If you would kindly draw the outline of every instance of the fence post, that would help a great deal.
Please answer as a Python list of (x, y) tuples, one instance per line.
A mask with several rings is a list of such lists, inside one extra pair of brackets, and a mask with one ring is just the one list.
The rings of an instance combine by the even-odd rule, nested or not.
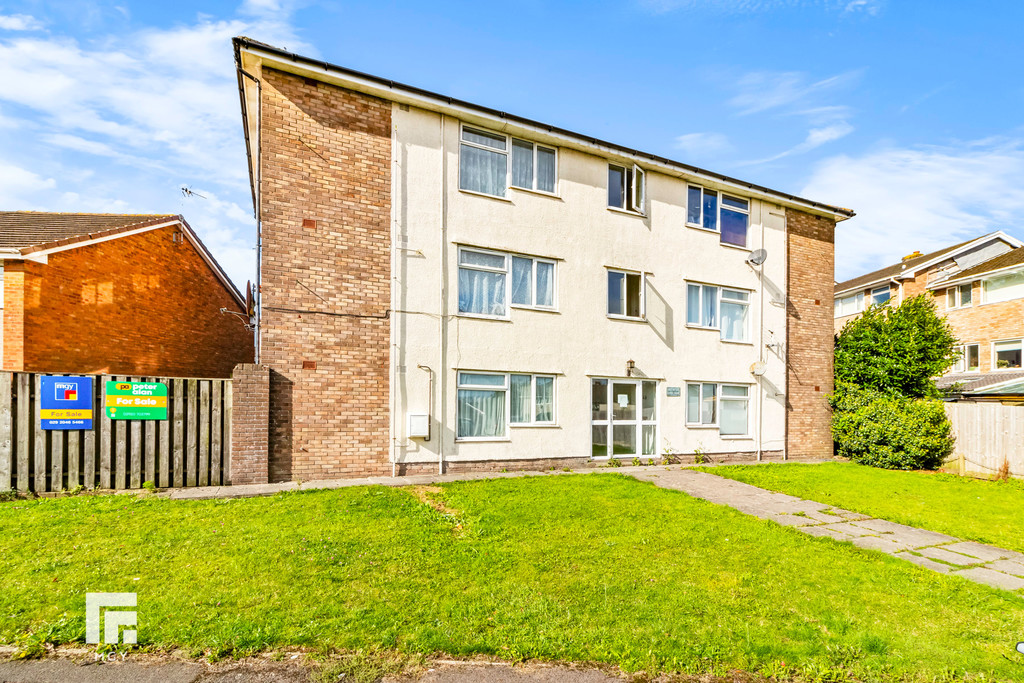
[(269, 478), (269, 393), (270, 375), (268, 366), (253, 364), (241, 364), (234, 367), (231, 384), (230, 457), (229, 473), (232, 485), (267, 483)]

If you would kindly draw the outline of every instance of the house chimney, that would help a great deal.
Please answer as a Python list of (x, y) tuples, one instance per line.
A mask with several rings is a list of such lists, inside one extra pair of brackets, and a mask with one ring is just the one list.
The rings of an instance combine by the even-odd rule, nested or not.
[(901, 261), (906, 261), (910, 259), (922, 256), (922, 254), (920, 251), (916, 251), (912, 253), (903, 257)]

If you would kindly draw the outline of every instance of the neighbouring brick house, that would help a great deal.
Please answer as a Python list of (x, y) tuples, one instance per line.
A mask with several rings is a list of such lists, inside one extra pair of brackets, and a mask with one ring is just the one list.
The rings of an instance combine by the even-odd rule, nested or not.
[(580, 134), (279, 50), (245, 38), (235, 39), (243, 120), (261, 242), (257, 346), (259, 364), (269, 369), (269, 433), (253, 436), (253, 444), (268, 439), (270, 480), (311, 479), (438, 471), (537, 468), (704, 452), (740, 457), (829, 456), (833, 452), (826, 396), (832, 389), (832, 327), (827, 305), (832, 283), (834, 226), (854, 213)]
[(939, 383), (942, 388), (956, 384), (966, 391), (973, 391), (1022, 377), (1022, 345), (1024, 338), (1024, 243), (1001, 230), (926, 254), (916, 252), (904, 258), (900, 263), (836, 284), (834, 288), (834, 323), (836, 332), (868, 306), (892, 300), (894, 304), (926, 292), (934, 299), (938, 311), (946, 317), (960, 342), (961, 360)]
[(2, 278), (2, 350), (3, 370), (58, 373), (102, 373), (145, 376), (229, 377), (236, 364), (253, 362), (253, 334), (238, 316), (222, 313), (221, 308), (244, 314), (246, 304), (223, 270), (181, 216), (63, 213), (17, 211), (0, 213), (0, 274)]

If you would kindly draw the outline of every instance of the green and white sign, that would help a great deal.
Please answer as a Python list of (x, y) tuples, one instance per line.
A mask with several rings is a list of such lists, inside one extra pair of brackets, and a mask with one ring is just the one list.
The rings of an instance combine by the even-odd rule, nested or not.
[(105, 407), (107, 417), (113, 420), (167, 420), (167, 384), (155, 382), (127, 382), (107, 381)]

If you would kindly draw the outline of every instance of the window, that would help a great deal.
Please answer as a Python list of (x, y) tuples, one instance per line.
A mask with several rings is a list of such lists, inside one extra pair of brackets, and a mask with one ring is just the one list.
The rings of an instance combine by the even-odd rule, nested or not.
[(513, 187), (535, 190), (551, 193), (555, 193), (556, 167), (556, 153), (554, 149), (535, 144), (531, 142), (512, 138), (512, 179), (511, 183)]
[(837, 318), (851, 315), (862, 312), (864, 308), (864, 292), (846, 296), (846, 297), (835, 299), (835, 306), (834, 317)]
[(657, 381), (593, 378), (592, 383), (592, 457), (597, 458), (627, 456), (655, 456), (657, 448)]
[(955, 347), (960, 356), (950, 371), (957, 373), (979, 371), (980, 348), (978, 344), (969, 344), (967, 345), (962, 345)]
[(720, 330), (722, 340), (748, 342), (748, 317), (750, 292), (746, 291), (714, 286), (689, 283), (687, 287), (687, 325)]
[(608, 315), (614, 317), (642, 319), (644, 314), (644, 298), (643, 285), (644, 279), (641, 273), (612, 270), (608, 270)]
[(1009, 369), (1022, 367), (1022, 340), (1013, 340), (1011, 341), (1001, 341), (993, 343), (993, 356), (995, 360), (995, 369)]
[(511, 394), (510, 423), (514, 425), (542, 424), (547, 425), (554, 424), (554, 377), (541, 375), (511, 374), (510, 379)]
[(474, 440), (502, 439), (507, 437), (507, 425), (555, 425), (554, 376), (548, 375), (513, 374), (474, 372), (459, 372), (457, 394), (457, 438)]
[(508, 375), (501, 374), (458, 372), (457, 408), (457, 438), (486, 439), (503, 439), (506, 435), (506, 424), (508, 385)]
[(967, 307), (972, 305), (972, 286), (970, 282), (956, 287), (951, 287), (946, 290), (947, 304), (947, 309), (952, 309), (962, 307)]
[(749, 431), (749, 386), (739, 385), (708, 383), (687, 383), (686, 425), (693, 427), (718, 427), (721, 436), (747, 436)]
[(1008, 301), (1013, 299), (1024, 298), (1024, 271), (1019, 271), (989, 278), (983, 281), (984, 303), (994, 303)]
[(503, 317), (507, 315), (506, 299), (507, 277), (507, 255), (500, 253), (464, 249), (459, 250), (458, 297), (459, 313), (495, 317)]
[(891, 297), (891, 292), (889, 287), (888, 285), (874, 289), (871, 291), (871, 305), (880, 305), (889, 301)]
[(537, 307), (542, 308), (553, 308), (555, 300), (554, 283), (555, 263), (552, 261), (520, 256), (512, 256), (511, 301), (513, 306)]
[(639, 213), (643, 213), (645, 202), (645, 172), (635, 164), (630, 168), (609, 163), (608, 178), (608, 207), (622, 209)]
[(508, 168), (508, 142), (505, 136), (463, 126), (461, 134), (460, 157), (460, 189), (501, 197), (506, 196)]
[(551, 260), (460, 247), (458, 293), (459, 313), (489, 317), (508, 317), (506, 302), (511, 301), (511, 306), (555, 309), (555, 262)]
[(702, 187), (690, 185), (687, 189), (687, 225), (721, 233), (721, 243), (743, 247), (747, 247), (747, 235), (749, 224), (749, 201)]

